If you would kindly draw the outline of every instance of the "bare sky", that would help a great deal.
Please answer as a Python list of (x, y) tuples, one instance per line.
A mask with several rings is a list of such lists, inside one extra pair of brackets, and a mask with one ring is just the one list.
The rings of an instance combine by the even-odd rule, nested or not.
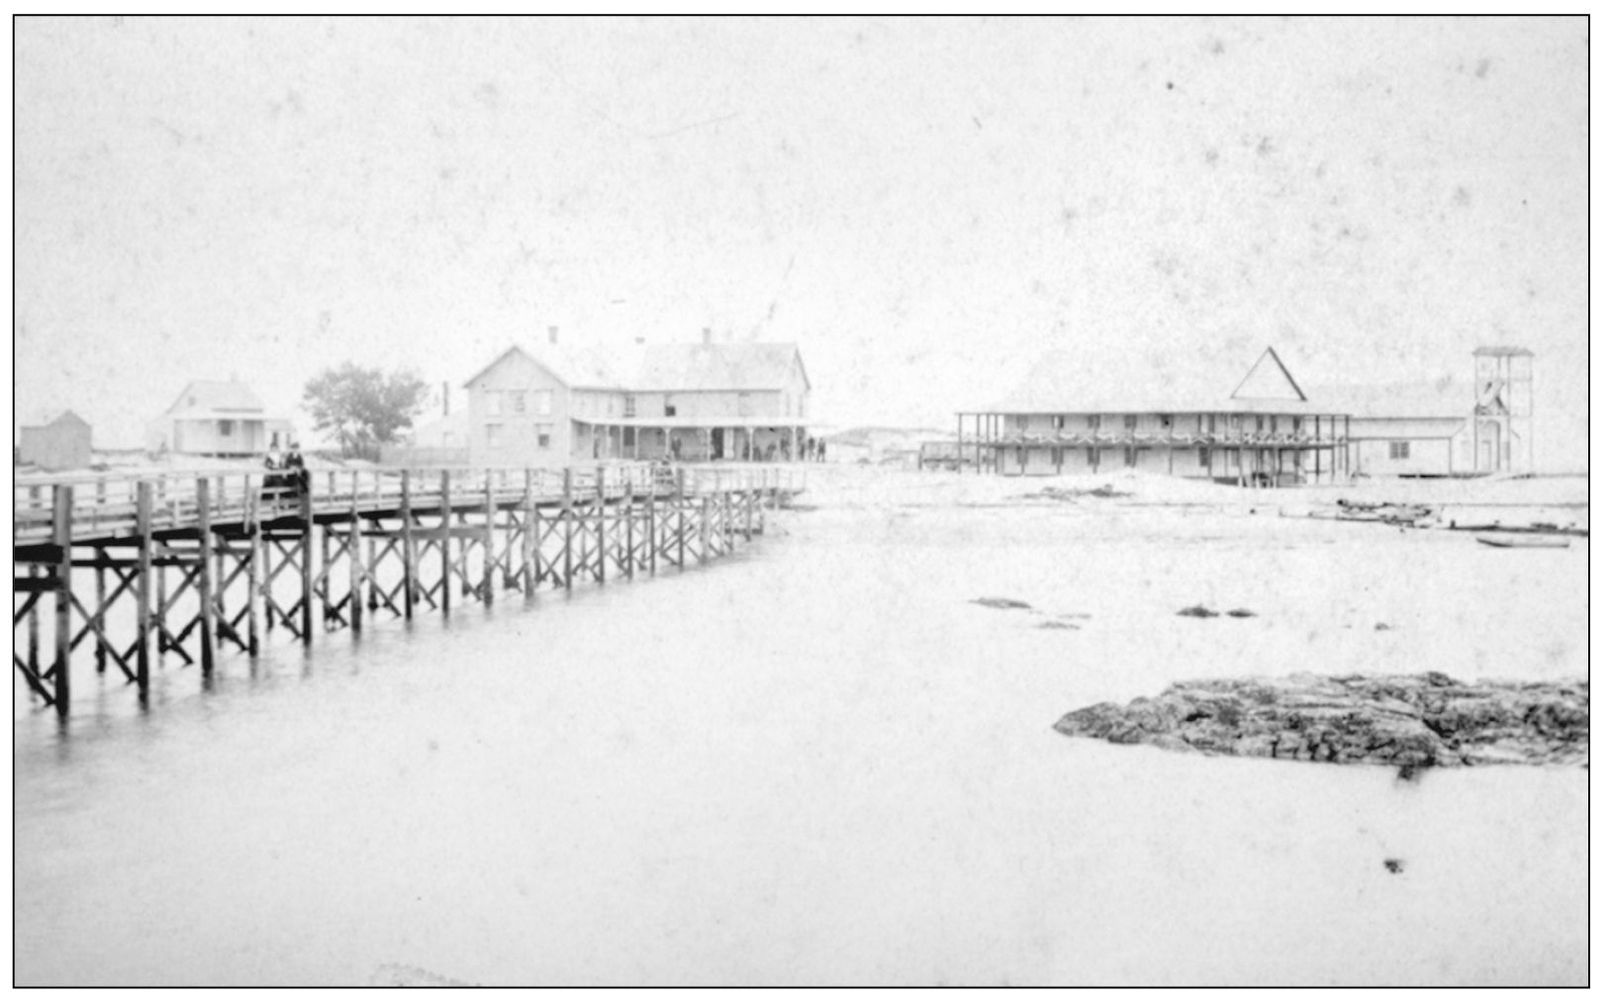
[(15, 368), (17, 412), (70, 404), (94, 424), (98, 446), (130, 445), (189, 379), (241, 376), (272, 406), (298, 416), (300, 386), (324, 367), (347, 360), (408, 368), (455, 387), (509, 343), (558, 324), (567, 336), (694, 340), (701, 330), (801, 343), (823, 421), (953, 425), (953, 412), (1004, 394), (1043, 349), (1141, 350), (1174, 364), (1200, 352), (1255, 355), (1271, 343), (1305, 383), (1469, 377), (1475, 345), (1513, 342), (1535, 349), (1538, 418), (1552, 433), (1536, 458), (1583, 465), (1587, 374), (1587, 47), (1585, 19), (1009, 20), (21, 20), (15, 23)]

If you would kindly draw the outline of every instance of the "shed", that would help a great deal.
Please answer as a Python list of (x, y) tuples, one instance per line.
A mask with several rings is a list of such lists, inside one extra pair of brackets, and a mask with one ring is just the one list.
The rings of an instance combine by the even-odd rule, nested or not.
[(18, 462), (48, 470), (61, 470), (87, 467), (92, 461), (92, 432), (88, 422), (71, 410), (61, 410), (40, 416), (19, 428)]

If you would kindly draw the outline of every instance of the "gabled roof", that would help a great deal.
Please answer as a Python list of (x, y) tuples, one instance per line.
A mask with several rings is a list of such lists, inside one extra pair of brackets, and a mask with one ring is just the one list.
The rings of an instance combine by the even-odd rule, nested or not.
[(1234, 399), (1275, 399), (1287, 401), (1306, 401), (1307, 397), (1302, 391), (1273, 348), (1269, 345), (1231, 394)]
[(1526, 357), (1533, 356), (1533, 352), (1526, 348), (1513, 346), (1481, 346), (1474, 351), (1475, 356), (1522, 356)]
[(571, 388), (624, 388), (627, 380), (626, 373), (634, 369), (640, 362), (630, 357), (621, 358), (621, 351), (612, 352), (588, 345), (568, 345), (546, 344), (541, 346), (514, 344), (464, 382), (466, 388), (514, 356), (521, 356), (551, 372), (559, 381)]
[(660, 344), (647, 346), (642, 365), (630, 387), (650, 391), (699, 391), (780, 390), (786, 386), (799, 351), (794, 343), (699, 343), (695, 344)]
[(236, 381), (212, 381), (198, 380), (190, 382), (167, 412), (171, 414), (181, 414), (205, 417), (210, 411), (221, 414), (262, 413), (264, 404), (246, 384)]
[(1206, 349), (1185, 352), (1132, 349), (1113, 354), (1063, 350), (1046, 354), (1017, 388), (995, 405), (980, 411), (999, 413), (1296, 412), (1326, 414), (1341, 411), (1318, 407), (1308, 400), (1275, 352), (1269, 347), (1246, 369), (1245, 358)]
[(88, 427), (89, 423), (70, 409), (50, 409), (31, 411), (24, 420), (19, 421), (19, 428), (43, 428), (63, 421), (74, 422)]
[(597, 388), (638, 391), (710, 391), (779, 390), (786, 386), (795, 360), (803, 371), (796, 343), (700, 343), (618, 347), (579, 345), (512, 346), (464, 382), (467, 388), (516, 354), (544, 367), (569, 388)]

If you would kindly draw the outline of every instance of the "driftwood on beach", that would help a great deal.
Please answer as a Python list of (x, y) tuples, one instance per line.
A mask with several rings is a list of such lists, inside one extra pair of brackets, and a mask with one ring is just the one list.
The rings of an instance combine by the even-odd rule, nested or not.
[(1301, 674), (1280, 678), (1215, 679), (1175, 683), (1157, 696), (1137, 698), (1125, 706), (1105, 702), (1068, 713), (1054, 727), (1062, 733), (1125, 744), (1146, 743), (1184, 751), (1343, 763), (1395, 765), (1410, 771), (1425, 767), (1515, 763), (1555, 765), (1586, 765), (1589, 746), (1589, 682), (1460, 682), (1438, 672), (1399, 676), (1321, 676)]

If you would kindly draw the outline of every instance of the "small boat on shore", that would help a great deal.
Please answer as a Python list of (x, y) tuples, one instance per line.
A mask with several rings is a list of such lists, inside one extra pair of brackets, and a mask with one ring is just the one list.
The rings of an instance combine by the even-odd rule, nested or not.
[(1567, 548), (1571, 544), (1569, 537), (1552, 534), (1522, 533), (1524, 534), (1484, 535), (1476, 535), (1476, 540), (1485, 545), (1501, 548)]

